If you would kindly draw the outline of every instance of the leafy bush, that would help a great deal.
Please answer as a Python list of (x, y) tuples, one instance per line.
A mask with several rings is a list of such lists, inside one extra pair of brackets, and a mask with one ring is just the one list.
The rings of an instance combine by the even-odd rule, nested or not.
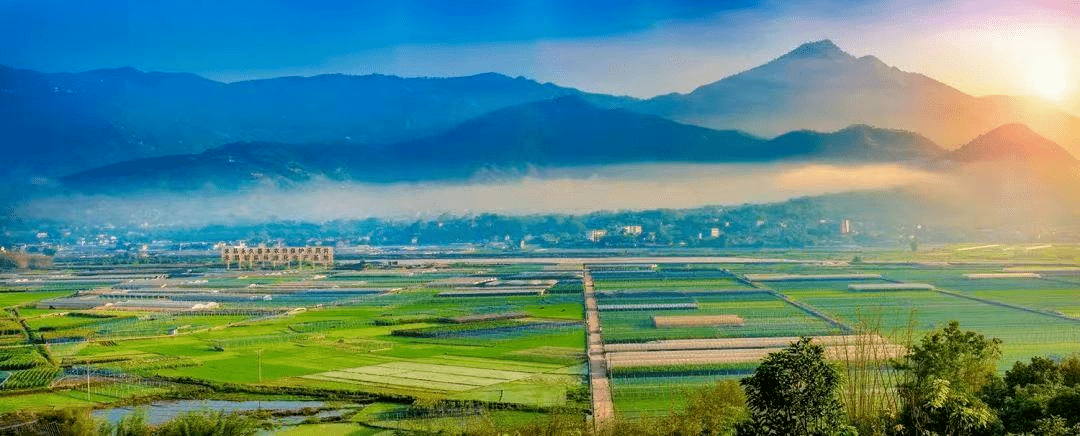
[(154, 436), (254, 436), (260, 428), (260, 421), (245, 415), (232, 413), (218, 412), (190, 412), (181, 415), (152, 431)]
[(89, 415), (89, 409), (71, 409), (44, 411), (35, 413), (22, 411), (9, 414), (0, 417), (0, 436), (94, 436), (98, 435), (97, 427)]
[(153, 433), (151, 427), (146, 423), (145, 409), (139, 409), (134, 412), (124, 417), (114, 425), (109, 423), (103, 423), (99, 429), (99, 436), (151, 436)]
[(896, 367), (902, 373), (904, 380), (899, 386), (901, 405), (899, 424), (903, 434), (920, 435), (930, 434), (949, 435), (980, 434), (995, 431), (1001, 424), (997, 415), (977, 394), (985, 388), (995, 384), (997, 362), (1001, 355), (1001, 340), (991, 339), (972, 331), (961, 331), (957, 322), (953, 320), (945, 327), (926, 335)]
[(825, 347), (812, 343), (812, 339), (804, 337), (784, 350), (773, 353), (766, 357), (751, 376), (740, 381), (745, 390), (751, 420), (739, 430), (739, 434), (782, 435), (840, 435), (852, 433), (854, 429), (847, 425), (843, 404), (838, 396), (842, 378), (838, 371), (825, 361)]

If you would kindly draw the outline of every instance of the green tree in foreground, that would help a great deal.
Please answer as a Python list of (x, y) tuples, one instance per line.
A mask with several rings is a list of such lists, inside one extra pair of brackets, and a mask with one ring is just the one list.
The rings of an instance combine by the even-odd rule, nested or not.
[(1073, 356), (1059, 363), (1046, 357), (1033, 357), (1029, 363), (1016, 362), (1001, 381), (987, 386), (982, 393), (983, 398), (999, 415), (1006, 431), (1013, 434), (1056, 435), (1080, 435), (1080, 387), (1077, 382), (1077, 371), (1080, 367), (1080, 356)]
[(826, 362), (824, 347), (813, 343), (810, 338), (803, 338), (784, 350), (770, 354), (749, 378), (743, 379), (741, 383), (745, 390), (750, 417), (749, 423), (740, 428), (739, 434), (782, 435), (840, 435), (853, 433), (853, 429), (846, 423), (843, 405), (839, 397), (841, 377), (838, 371)]
[(899, 386), (901, 405), (898, 433), (907, 435), (930, 436), (1001, 434), (1000, 423), (995, 412), (977, 394), (995, 381), (997, 363), (1001, 356), (1001, 340), (991, 339), (975, 332), (961, 331), (957, 322), (953, 321), (943, 328), (927, 334), (920, 343), (910, 347), (910, 352), (905, 359), (895, 365), (902, 372), (903, 380)]

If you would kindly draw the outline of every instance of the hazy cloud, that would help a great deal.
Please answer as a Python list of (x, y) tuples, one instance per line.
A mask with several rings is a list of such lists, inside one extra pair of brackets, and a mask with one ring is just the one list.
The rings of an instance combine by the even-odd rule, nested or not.
[(61, 196), (33, 200), (17, 206), (18, 216), (100, 224), (195, 225), (249, 221), (296, 220), (316, 222), (335, 219), (428, 217), (444, 213), (461, 214), (492, 212), (503, 214), (580, 213), (602, 210), (632, 210), (773, 202), (800, 196), (941, 182), (939, 176), (895, 165), (840, 166), (824, 165), (697, 165), (658, 164), (654, 165), (628, 165), (570, 170), (540, 171), (517, 179), (466, 184), (418, 183), (379, 185), (321, 181), (288, 190), (261, 188), (231, 194), (183, 193), (147, 193), (129, 196)]

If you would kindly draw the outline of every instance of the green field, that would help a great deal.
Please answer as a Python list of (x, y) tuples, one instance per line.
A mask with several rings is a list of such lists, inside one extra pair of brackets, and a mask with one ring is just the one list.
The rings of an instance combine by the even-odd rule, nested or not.
[(9, 307), (27, 305), (34, 302), (45, 299), (70, 295), (72, 291), (61, 290), (45, 291), (22, 291), (8, 290), (5, 292), (0, 292), (0, 307)]
[[(870, 326), (897, 343), (905, 343), (952, 320), (960, 321), (961, 327), (1002, 339), (1004, 354), (999, 366), (1003, 371), (1017, 361), (1037, 356), (1061, 357), (1080, 352), (1080, 320), (1068, 320), (1053, 315), (1080, 316), (1080, 283), (1070, 281), (1069, 277), (984, 279), (966, 279), (963, 274), (1001, 272), (1003, 265), (924, 266), (905, 264), (837, 264), (831, 265), (799, 264), (734, 264), (723, 266), (736, 274), (835, 274), (868, 273), (882, 274), (884, 280), (815, 280), (759, 283), (762, 288), (774, 291), (849, 327)], [(628, 291), (625, 299), (601, 294), (599, 303), (697, 303), (697, 310), (601, 312), (604, 342), (640, 342), (664, 339), (820, 335), (839, 333), (832, 325), (769, 294), (729, 295), (687, 292), (694, 286), (686, 280), (677, 280), (677, 286), (662, 288), (655, 279), (644, 279), (635, 284), (632, 279), (620, 278), (615, 280), (597, 280), (597, 290), (671, 290), (669, 298), (658, 292), (650, 292), (647, 298), (633, 297)], [(612, 380), (613, 396), (617, 412), (627, 416), (658, 414), (679, 406), (684, 390), (707, 385), (721, 379), (742, 377), (721, 372), (715, 375), (703, 375), (674, 368), (669, 375), (662, 371), (636, 376), (619, 376)], [(652, 315), (715, 315), (736, 314), (746, 320), (745, 325), (737, 327), (654, 329), (651, 322)], [(850, 283), (885, 283), (889, 281), (932, 284), (943, 291), (892, 291), (860, 292), (847, 289)], [(714, 288), (713, 280), (699, 280), (699, 290)], [(949, 294), (950, 292), (985, 300), (979, 301)], [(1009, 305), (1032, 309), (1028, 311)]]
[[(691, 297), (619, 298), (601, 298), (600, 305), (615, 302), (641, 303), (696, 302), (699, 308), (694, 310), (601, 311), (601, 317), (605, 342), (615, 343), (628, 342), (643, 342), (652, 340), (730, 337), (750, 337), (820, 335), (827, 334), (835, 329), (824, 321), (772, 295), (765, 293), (731, 293), (727, 294), (704, 294)], [(691, 327), (657, 329), (653, 326), (652, 317), (666, 315), (738, 315), (746, 322), (741, 326)]]
[[(376, 434), (385, 428), (430, 431), (468, 425), (527, 422), (542, 416), (547, 407), (588, 407), (567, 399), (586, 387), (584, 309), (580, 279), (563, 279), (543, 295), (515, 296), (438, 297), (449, 277), (490, 277), (507, 280), (548, 272), (552, 264), (492, 262), (407, 268), (389, 267), (362, 270), (228, 271), (208, 268), (203, 276), (169, 279), (165, 288), (205, 294), (255, 295), (259, 298), (223, 301), (219, 312), (128, 311), (107, 309), (46, 310), (27, 307), (46, 299), (117, 290), (106, 285), (51, 283), (41, 286), (0, 289), (0, 306), (15, 307), (34, 339), (48, 344), (31, 345), (13, 311), (1, 322), (0, 365), (8, 385), (0, 384), (0, 411), (110, 405), (122, 401), (141, 402), (177, 394), (226, 399), (378, 395), (383, 400), (359, 400), (362, 410), (344, 422), (290, 425), (278, 434)], [(788, 253), (801, 261), (788, 263), (606, 265), (596, 282), (598, 304), (696, 303), (693, 310), (600, 311), (602, 338), (608, 344), (677, 339), (744, 338), (836, 335), (862, 325), (877, 326), (880, 334), (902, 344), (949, 321), (1004, 341), (1001, 369), (1033, 356), (1061, 357), (1080, 352), (1080, 321), (1066, 318), (1080, 318), (1080, 278), (1064, 275), (1043, 278), (967, 279), (963, 274), (1000, 272), (1011, 264), (958, 264), (871, 263), (817, 262), (810, 253)], [(733, 367), (688, 364), (613, 370), (611, 382), (615, 412), (624, 416), (654, 415), (683, 407), (687, 390), (746, 376), (756, 364), (739, 364)], [(858, 283), (912, 282), (935, 285), (940, 291), (850, 291), (846, 280), (764, 282), (756, 289), (733, 274), (881, 274), (884, 279)], [(742, 325), (655, 328), (653, 315), (738, 315)], [(378, 293), (322, 297), (306, 290), (336, 287), (380, 289)], [(522, 317), (509, 322), (450, 322), (449, 318), (512, 313)], [(452, 400), (470, 400), (491, 408), (480, 411), (435, 410)], [(87, 369), (95, 375), (89, 391), (76, 381)], [(968, 260), (978, 256), (954, 247), (948, 256)], [(394, 335), (395, 331), (438, 332), (420, 337)], [(764, 258), (785, 253), (763, 253)]]
[(613, 383), (613, 400), (616, 407), (616, 412), (623, 416), (633, 417), (652, 416), (660, 415), (679, 410), (686, 406), (686, 397), (689, 390), (713, 384), (720, 380), (729, 379), (739, 380), (746, 375), (702, 375), (698, 376), (666, 376), (614, 378)]

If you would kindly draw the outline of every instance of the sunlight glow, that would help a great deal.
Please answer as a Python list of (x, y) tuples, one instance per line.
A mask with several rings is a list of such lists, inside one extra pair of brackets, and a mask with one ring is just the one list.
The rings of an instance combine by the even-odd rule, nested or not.
[(1060, 100), (1065, 96), (1069, 83), (1069, 78), (1062, 62), (1052, 59), (1046, 59), (1041, 62), (1035, 63), (1029, 66), (1028, 76), (1031, 89), (1044, 97), (1054, 100)]

